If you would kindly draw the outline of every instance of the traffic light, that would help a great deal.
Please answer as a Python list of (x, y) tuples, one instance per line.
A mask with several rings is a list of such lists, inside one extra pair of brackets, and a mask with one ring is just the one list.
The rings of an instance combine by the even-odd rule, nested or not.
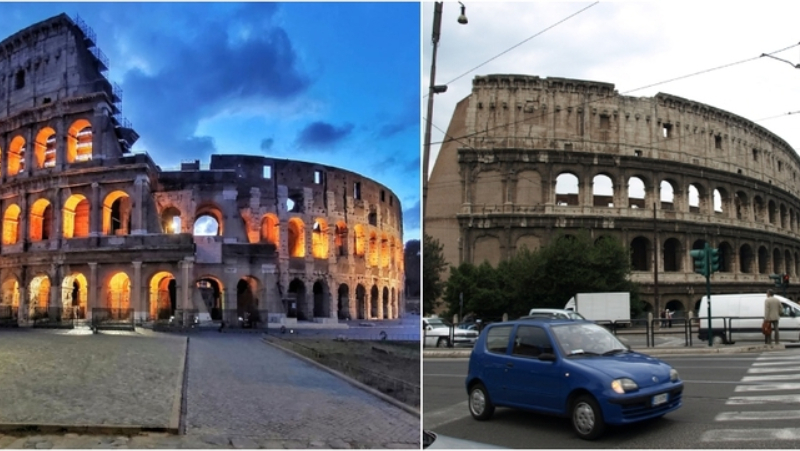
[(708, 277), (710, 273), (708, 271), (707, 256), (705, 248), (700, 250), (694, 250), (690, 251), (690, 255), (694, 260), (694, 272), (702, 275)]
[(712, 273), (720, 271), (720, 260), (719, 249), (711, 248), (707, 250), (709, 250), (710, 254), (709, 258), (710, 268), (710, 273)]
[(790, 277), (789, 274), (783, 274), (782, 280), (782, 284), (784, 288), (785, 287), (788, 286)]
[(774, 274), (770, 274), (768, 278), (773, 279), (775, 287), (779, 288), (783, 286), (784, 275)]

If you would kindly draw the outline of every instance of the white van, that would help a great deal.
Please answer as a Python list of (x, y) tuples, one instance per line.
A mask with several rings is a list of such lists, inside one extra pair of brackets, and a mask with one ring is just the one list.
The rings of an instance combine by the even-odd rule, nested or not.
[[(718, 343), (734, 343), (736, 339), (747, 340), (759, 340), (763, 342), (764, 336), (761, 331), (764, 314), (764, 302), (766, 298), (766, 293), (749, 293), (745, 294), (711, 295), (711, 323), (713, 342)], [(779, 295), (774, 296), (781, 301), (782, 306), (781, 317), (779, 321), (779, 336), (781, 341), (797, 341), (800, 330), (800, 305)], [(699, 322), (699, 339), (708, 341), (708, 296), (703, 296), (697, 314)]]

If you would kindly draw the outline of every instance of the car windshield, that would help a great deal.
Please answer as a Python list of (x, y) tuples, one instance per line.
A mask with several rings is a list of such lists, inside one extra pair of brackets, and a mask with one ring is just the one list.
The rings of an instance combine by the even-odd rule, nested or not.
[(426, 319), (428, 325), (434, 328), (438, 328), (449, 327), (448, 325), (443, 322), (443, 320), (436, 318), (429, 318), (431, 319)]
[(585, 317), (578, 313), (573, 311), (570, 311), (568, 314), (569, 318), (575, 320), (585, 320)]
[(627, 352), (627, 347), (619, 341), (616, 337), (603, 327), (593, 323), (582, 323), (571, 323), (558, 325), (554, 325), (552, 329), (561, 350), (566, 356), (581, 355), (611, 355), (622, 352)]

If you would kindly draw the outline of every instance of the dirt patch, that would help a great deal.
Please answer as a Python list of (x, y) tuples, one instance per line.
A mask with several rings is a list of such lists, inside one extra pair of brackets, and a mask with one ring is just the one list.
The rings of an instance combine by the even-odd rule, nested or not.
[(420, 346), (418, 342), (370, 341), (352, 340), (344, 341), (328, 339), (292, 338), (287, 339), (274, 337), (269, 337), (270, 342), (308, 357), (324, 365), (341, 372), (390, 396), (413, 407), (420, 408)]

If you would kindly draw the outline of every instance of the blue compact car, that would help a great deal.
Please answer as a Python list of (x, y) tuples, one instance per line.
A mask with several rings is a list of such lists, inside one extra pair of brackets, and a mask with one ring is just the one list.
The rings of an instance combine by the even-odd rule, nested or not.
[(521, 319), (516, 321), (492, 324), (482, 332), (471, 353), (466, 384), (470, 414), (477, 420), (488, 420), (493, 414), (496, 406), (512, 407), (570, 418), (575, 432), (581, 438), (590, 440), (600, 436), (607, 425), (624, 425), (662, 416), (681, 407), (683, 386), (677, 371), (663, 361), (630, 350), (605, 328), (589, 321), (537, 319)]

